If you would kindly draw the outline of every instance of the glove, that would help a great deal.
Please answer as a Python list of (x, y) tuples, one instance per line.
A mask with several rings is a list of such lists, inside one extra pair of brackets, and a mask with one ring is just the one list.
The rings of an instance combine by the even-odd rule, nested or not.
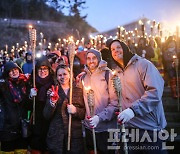
[(30, 76), (31, 75), (25, 74), (20, 73), (19, 78), (19, 80), (24, 80), (22, 81), (27, 82), (29, 80)]
[(57, 85), (56, 88), (52, 85), (51, 90), (52, 90), (50, 94), (50, 100), (52, 103), (56, 103), (57, 102), (59, 98), (58, 91), (59, 87)]
[(31, 88), (30, 93), (30, 98), (37, 96), (37, 89), (35, 88)]
[(135, 116), (133, 111), (131, 110), (133, 109), (128, 108), (126, 109), (119, 114), (118, 117), (118, 121), (122, 121), (122, 123), (123, 123), (127, 122)]
[(75, 114), (76, 112), (76, 107), (75, 106), (71, 104), (70, 106), (68, 103), (67, 108), (67, 110), (69, 114)]
[(96, 115), (89, 119), (90, 123), (89, 123), (92, 128), (94, 128), (98, 125), (99, 121), (99, 116)]

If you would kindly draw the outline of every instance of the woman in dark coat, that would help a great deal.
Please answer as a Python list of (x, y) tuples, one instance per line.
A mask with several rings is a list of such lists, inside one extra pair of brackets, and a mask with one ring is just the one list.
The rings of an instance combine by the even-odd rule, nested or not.
[(28, 77), (23, 74), (22, 75), (22, 71), (18, 65), (12, 62), (7, 62), (4, 67), (4, 71), (3, 76), (5, 78), (0, 80), (0, 130), (0, 134), (1, 150), (6, 152), (10, 151), (14, 151), (16, 149), (27, 149), (27, 144), (26, 139), (22, 137), (21, 124), (22, 119), (28, 118), (27, 117), (27, 106), (28, 102), (27, 102), (29, 94), (28, 96), (27, 92), (28, 82), (29, 81)]
[(45, 153), (47, 152), (46, 139), (47, 131), (48, 133), (49, 123), (50, 121), (45, 119), (43, 115), (43, 110), (46, 103), (47, 96), (47, 92), (50, 87), (54, 84), (54, 74), (50, 64), (47, 58), (45, 57), (43, 57), (37, 61), (36, 66), (36, 76), (35, 78), (36, 88), (32, 88), (30, 93), (30, 97), (35, 96), (36, 96), (35, 101), (36, 99), (35, 106), (35, 125), (32, 125), (32, 135), (30, 143), (31, 151), (32, 154), (38, 154)]
[(72, 105), (69, 105), (69, 100), (70, 72), (68, 67), (63, 65), (57, 66), (56, 73), (58, 84), (58, 88), (53, 88), (50, 90), (50, 94), (45, 107), (44, 110), (44, 115), (47, 119), (51, 119), (51, 122), (47, 137), (47, 143), (50, 153), (55, 154), (63, 154), (67, 153), (67, 145), (68, 127), (68, 115), (72, 113), (71, 141), (70, 148), (70, 152), (68, 152), (68, 153), (75, 154), (84, 154), (84, 148), (82, 132), (82, 127), (81, 120), (83, 120), (85, 115), (85, 105), (84, 105), (82, 89), (79, 88), (74, 85), (73, 84), (73, 88)]

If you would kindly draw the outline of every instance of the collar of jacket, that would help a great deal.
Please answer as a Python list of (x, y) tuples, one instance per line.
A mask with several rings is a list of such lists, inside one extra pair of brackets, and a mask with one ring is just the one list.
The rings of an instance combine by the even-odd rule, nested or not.
[[(102, 59), (99, 63), (98, 67), (97, 68), (93, 73), (101, 72), (102, 71), (109, 70), (109, 68), (107, 66), (107, 62), (103, 60)], [(86, 65), (85, 70), (85, 72), (88, 74), (92, 74)]]
[(128, 67), (132, 64), (134, 64), (140, 59), (142, 59), (142, 57), (141, 57), (136, 54), (129, 60), (129, 62), (128, 63), (124, 69), (118, 66), (117, 65), (116, 70), (118, 70), (118, 72), (124, 72), (127, 68)]

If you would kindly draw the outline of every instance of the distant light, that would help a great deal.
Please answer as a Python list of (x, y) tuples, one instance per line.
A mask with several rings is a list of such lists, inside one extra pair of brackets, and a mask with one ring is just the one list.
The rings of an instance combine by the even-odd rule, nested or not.
[(162, 38), (161, 41), (162, 43), (165, 42), (165, 38)]
[(41, 57), (41, 53), (37, 53), (36, 56), (38, 58), (40, 58)]
[(148, 19), (147, 24), (150, 24), (152, 22), (149, 20)]
[(142, 25), (143, 24), (142, 20), (139, 20), (139, 25)]

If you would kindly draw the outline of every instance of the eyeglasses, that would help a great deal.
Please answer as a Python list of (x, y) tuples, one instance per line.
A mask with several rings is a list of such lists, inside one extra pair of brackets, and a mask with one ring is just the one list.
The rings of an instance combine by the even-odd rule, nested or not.
[(49, 69), (46, 67), (42, 67), (44, 68), (39, 68), (38, 71), (43, 72), (41, 71), (47, 72)]

